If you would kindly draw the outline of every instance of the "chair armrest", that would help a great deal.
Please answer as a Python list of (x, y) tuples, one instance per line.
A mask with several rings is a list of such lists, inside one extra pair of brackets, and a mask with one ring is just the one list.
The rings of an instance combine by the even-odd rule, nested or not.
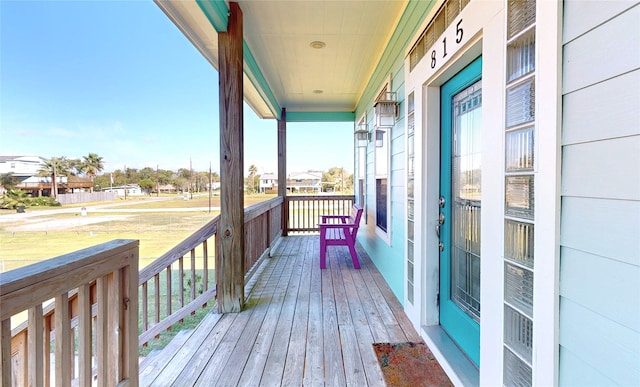
[(356, 224), (354, 223), (318, 223), (319, 228), (320, 227), (333, 228), (351, 228), (356, 227)]
[(342, 220), (350, 218), (350, 216), (348, 215), (321, 215), (321, 220), (322, 222), (326, 222), (329, 219), (337, 219)]

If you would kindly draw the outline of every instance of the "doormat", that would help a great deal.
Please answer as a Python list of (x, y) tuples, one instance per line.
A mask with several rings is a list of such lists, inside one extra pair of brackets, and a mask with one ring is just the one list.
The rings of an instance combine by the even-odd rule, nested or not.
[(372, 343), (387, 386), (454, 386), (451, 382), (425, 343), (404, 342), (402, 343)]

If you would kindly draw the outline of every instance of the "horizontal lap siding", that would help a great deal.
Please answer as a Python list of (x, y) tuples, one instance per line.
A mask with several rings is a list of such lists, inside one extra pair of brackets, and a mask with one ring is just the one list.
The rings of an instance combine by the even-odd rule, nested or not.
[(561, 385), (637, 385), (640, 381), (640, 89), (640, 6), (638, 2), (566, 1), (564, 8), (563, 87), (562, 182), (560, 297), (560, 365), (559, 380)]

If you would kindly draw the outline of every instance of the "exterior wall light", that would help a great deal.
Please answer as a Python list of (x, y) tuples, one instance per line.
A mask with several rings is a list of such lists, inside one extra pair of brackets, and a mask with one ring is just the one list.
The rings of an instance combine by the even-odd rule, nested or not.
[(392, 127), (394, 126), (399, 115), (399, 106), (397, 100), (397, 92), (383, 92), (374, 105), (376, 121), (376, 127)]
[(371, 134), (368, 130), (367, 128), (367, 124), (360, 124), (354, 132), (355, 138), (357, 142), (357, 147), (362, 148), (366, 148), (371, 139)]

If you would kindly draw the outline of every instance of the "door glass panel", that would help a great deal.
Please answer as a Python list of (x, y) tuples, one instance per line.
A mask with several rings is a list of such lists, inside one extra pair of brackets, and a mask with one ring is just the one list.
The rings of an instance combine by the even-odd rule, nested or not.
[(482, 98), (481, 91), (482, 81), (479, 81), (456, 95), (453, 99), (453, 108), (452, 175), (451, 179), (453, 200), (452, 217), (452, 236), (453, 244), (451, 254), (451, 298), (469, 317), (478, 322), (480, 317), (480, 239), (481, 199), (481, 108)]

